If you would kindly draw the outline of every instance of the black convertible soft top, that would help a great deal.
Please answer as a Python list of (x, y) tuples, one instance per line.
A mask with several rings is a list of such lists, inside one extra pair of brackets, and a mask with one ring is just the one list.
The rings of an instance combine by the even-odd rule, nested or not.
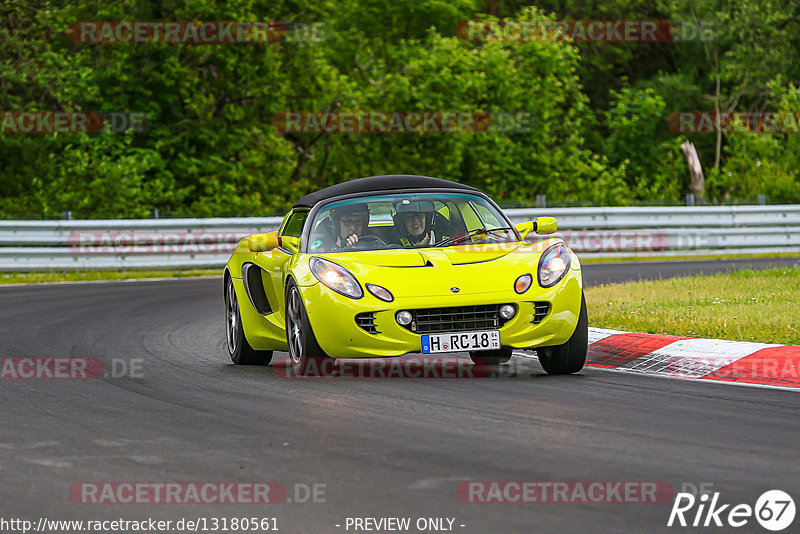
[(411, 175), (384, 175), (356, 179), (337, 184), (311, 193), (301, 198), (294, 204), (293, 208), (312, 207), (321, 201), (331, 198), (346, 195), (367, 192), (377, 192), (416, 189), (455, 189), (473, 192), (480, 191), (474, 187), (447, 180), (431, 177)]

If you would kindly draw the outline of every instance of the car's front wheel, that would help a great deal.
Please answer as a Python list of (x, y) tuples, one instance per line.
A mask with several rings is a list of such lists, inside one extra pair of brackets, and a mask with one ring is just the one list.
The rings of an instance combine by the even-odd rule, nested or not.
[(239, 306), (232, 279), (227, 277), (224, 295), (227, 345), (230, 357), (234, 364), (241, 365), (266, 365), (270, 363), (273, 355), (273, 351), (262, 351), (253, 349), (247, 341), (244, 334)]
[(484, 366), (486, 365), (495, 367), (509, 362), (512, 356), (513, 350), (514, 349), (506, 347), (495, 350), (483, 351), (470, 351), (470, 358), (475, 365)]
[(298, 288), (294, 281), (290, 279), (286, 289), (286, 318), (285, 322), (289, 357), (293, 371), (299, 375), (304, 375), (314, 371), (320, 372), (325, 359), (330, 357), (322, 350), (317, 341), (312, 328)]
[(582, 295), (581, 309), (576, 329), (568, 341), (562, 345), (550, 347), (541, 347), (536, 349), (540, 364), (548, 374), (571, 374), (580, 371), (584, 366), (588, 350), (588, 319), (585, 299)]

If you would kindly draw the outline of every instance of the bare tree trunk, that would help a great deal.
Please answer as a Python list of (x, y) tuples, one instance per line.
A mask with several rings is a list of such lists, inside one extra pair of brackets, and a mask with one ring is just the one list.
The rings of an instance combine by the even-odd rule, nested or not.
[(681, 149), (685, 157), (690, 170), (691, 180), (691, 184), (690, 188), (695, 197), (700, 204), (704, 203), (704, 176), (698, 153), (693, 143), (687, 140), (681, 144)]
[[(291, 180), (295, 183), (301, 179), (303, 168), (308, 161), (313, 158), (312, 148), (321, 138), (326, 137), (326, 151), (319, 177), (321, 176), (325, 169), (330, 151), (330, 133), (323, 128), (313, 139), (304, 144), (302, 135), (288, 134), (283, 135), (293, 143), (294, 147), (297, 152), (297, 163), (293, 172)], [(340, 98), (338, 95), (331, 103), (328, 110), (331, 112), (335, 111), (340, 105)]]
[(321, 184), (323, 179), (327, 164), (330, 155), (331, 149), (331, 136), (327, 135), (325, 141), (324, 156), (322, 161), (317, 175), (317, 179), (316, 183), (317, 185)]
[(306, 162), (311, 158), (310, 147), (309, 145), (308, 149), (296, 143), (295, 148), (297, 152), (297, 162), (291, 178), (292, 182), (296, 182), (300, 180), (302, 176), (302, 170)]

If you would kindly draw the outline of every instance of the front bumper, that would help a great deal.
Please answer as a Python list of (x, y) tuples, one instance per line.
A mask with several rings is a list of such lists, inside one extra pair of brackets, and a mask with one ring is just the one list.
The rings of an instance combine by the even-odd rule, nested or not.
[[(399, 325), (394, 318), (397, 311), (414, 309), (493, 304), (514, 304), (517, 308), (516, 315), (499, 328), (502, 346), (523, 349), (562, 344), (569, 340), (576, 327), (581, 307), (582, 293), (581, 271), (570, 269), (564, 279), (551, 288), (544, 289), (535, 284), (524, 295), (518, 295), (511, 289), (501, 292), (441, 295), (409, 298), (397, 298), (391, 303), (380, 301), (368, 292), (361, 299), (355, 300), (341, 296), (319, 283), (300, 289), (313, 331), (320, 346), (329, 356), (340, 358), (392, 357), (421, 351), (421, 336)], [(357, 325), (355, 315), (373, 311), (378, 334), (371, 334)], [(549, 312), (541, 322), (533, 324), (534, 302), (549, 302)]]

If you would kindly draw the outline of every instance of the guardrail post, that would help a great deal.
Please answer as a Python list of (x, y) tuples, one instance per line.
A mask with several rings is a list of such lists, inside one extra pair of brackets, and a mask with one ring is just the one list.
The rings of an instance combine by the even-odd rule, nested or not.
[(150, 218), (153, 219), (159, 219), (159, 213), (158, 209), (153, 209), (151, 210), (150, 211)]
[(536, 207), (539, 208), (546, 208), (546, 195), (542, 194), (537, 194), (536, 197)]
[(695, 206), (695, 195), (692, 193), (688, 193), (686, 196), (686, 206), (692, 207)]
[(761, 194), (757, 196), (757, 201), (759, 205), (766, 205), (766, 199), (765, 195)]
[(72, 215), (71, 211), (67, 210), (69, 211), (62, 211), (62, 220), (72, 220)]

